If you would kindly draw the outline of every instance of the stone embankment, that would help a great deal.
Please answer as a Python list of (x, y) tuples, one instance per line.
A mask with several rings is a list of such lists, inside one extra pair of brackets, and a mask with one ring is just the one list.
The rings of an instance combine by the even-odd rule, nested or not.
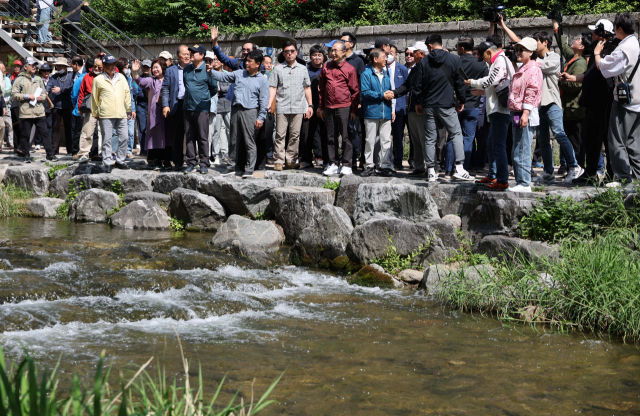
[[(108, 222), (114, 227), (138, 229), (168, 229), (173, 221), (180, 221), (186, 230), (215, 232), (210, 247), (249, 258), (262, 266), (286, 262), (353, 273), (351, 280), (364, 284), (377, 284), (381, 281), (390, 286), (420, 285), (432, 291), (437, 291), (436, 278), (445, 258), (460, 249), (459, 234), (474, 241), (474, 252), (498, 258), (517, 251), (529, 259), (555, 255), (554, 249), (545, 244), (516, 238), (516, 229), (519, 221), (541, 197), (550, 194), (581, 198), (600, 191), (595, 188), (572, 189), (555, 186), (533, 193), (493, 193), (469, 183), (444, 182), (432, 183), (406, 178), (361, 177), (354, 175), (331, 179), (340, 184), (336, 191), (328, 188), (326, 179), (316, 173), (267, 171), (264, 178), (241, 179), (234, 176), (224, 176), (213, 170), (206, 175), (142, 170), (115, 171), (107, 175), (98, 164), (73, 165), (53, 173), (53, 180), (49, 176), (50, 168), (40, 163), (7, 167), (2, 181), (32, 191), (38, 198), (28, 202), (27, 209), (36, 217), (53, 218), (67, 198), (69, 220), (88, 222)], [(425, 271), (422, 279), (417, 277), (420, 272), (408, 270), (396, 277), (388, 274), (371, 260), (383, 258), (391, 247), (399, 257), (413, 255), (413, 266)]]

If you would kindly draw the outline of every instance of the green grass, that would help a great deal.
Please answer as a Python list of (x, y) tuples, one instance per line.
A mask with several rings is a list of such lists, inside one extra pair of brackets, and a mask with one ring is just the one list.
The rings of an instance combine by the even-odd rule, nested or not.
[(338, 191), (340, 184), (340, 182), (331, 180), (331, 178), (327, 178), (325, 184), (321, 187), (325, 189), (330, 189), (336, 192)]
[[(75, 189), (75, 179), (69, 179), (69, 189), (64, 203), (59, 206), (56, 210), (56, 215), (58, 219), (62, 219), (68, 221), (69, 221), (69, 210), (70, 204), (78, 195), (78, 190)], [(84, 183), (80, 183), (80, 191), (84, 190)]]
[(13, 184), (9, 183), (7, 184), (3, 184), (0, 188), (2, 192), (0, 196), (0, 218), (4, 218), (25, 217), (30, 215), (26, 210), (26, 205), (28, 201), (34, 198), (33, 192), (17, 187)]
[(170, 227), (173, 231), (180, 232), (185, 230), (185, 225), (183, 220), (181, 220), (174, 218), (169, 218)]
[(227, 405), (219, 405), (217, 401), (225, 380), (226, 375), (221, 381), (212, 397), (206, 397), (203, 388), (203, 373), (199, 367), (196, 386), (191, 388), (188, 361), (182, 356), (184, 372), (172, 380), (167, 380), (165, 367), (158, 364), (156, 376), (149, 373), (144, 369), (153, 361), (154, 357), (148, 360), (129, 380), (125, 380), (121, 371), (119, 385), (108, 386), (111, 369), (104, 366), (104, 350), (99, 360), (92, 385), (83, 386), (77, 375), (73, 375), (70, 390), (64, 392), (59, 389), (58, 365), (51, 371), (39, 369), (32, 357), (25, 351), (25, 358), (18, 364), (7, 367), (1, 347), (0, 350), (0, 414), (15, 416), (52, 416), (59, 415), (86, 416), (171, 415), (202, 416), (255, 415), (276, 401), (268, 399), (284, 373), (274, 381), (255, 404), (252, 383), (251, 388), (251, 401), (245, 405), (243, 398), (238, 404), (239, 389)]
[(369, 263), (381, 265), (389, 274), (397, 275), (404, 270), (412, 267), (420, 255), (430, 249), (433, 244), (433, 238), (429, 236), (425, 237), (425, 242), (408, 255), (404, 256), (399, 254), (393, 240), (393, 236), (389, 235), (385, 253), (382, 257), (372, 259)]
[(63, 164), (53, 165), (46, 161), (45, 166), (49, 166), (50, 168), (47, 172), (48, 175), (51, 181), (55, 178), (55, 172), (65, 169), (70, 165), (68, 164)]

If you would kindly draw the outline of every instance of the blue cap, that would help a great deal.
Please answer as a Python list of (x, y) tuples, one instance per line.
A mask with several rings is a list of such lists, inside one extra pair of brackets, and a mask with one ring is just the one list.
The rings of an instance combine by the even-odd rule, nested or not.
[(112, 64), (117, 62), (117, 58), (116, 58), (112, 55), (105, 55), (102, 60), (103, 64)]
[(40, 64), (39, 70), (42, 71), (50, 71), (52, 70), (51, 66), (47, 63), (46, 62), (41, 65)]
[(327, 47), (330, 48), (332, 48), (332, 46), (339, 40), (332, 40), (331, 42), (323, 44)]

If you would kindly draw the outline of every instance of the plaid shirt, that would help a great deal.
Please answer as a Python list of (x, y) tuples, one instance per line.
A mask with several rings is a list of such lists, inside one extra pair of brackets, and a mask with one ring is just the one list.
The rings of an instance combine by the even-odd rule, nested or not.
[(269, 79), (269, 85), (276, 88), (276, 114), (305, 114), (310, 106), (306, 99), (304, 88), (311, 86), (309, 75), (306, 66), (296, 62), (290, 67), (286, 62), (275, 67)]

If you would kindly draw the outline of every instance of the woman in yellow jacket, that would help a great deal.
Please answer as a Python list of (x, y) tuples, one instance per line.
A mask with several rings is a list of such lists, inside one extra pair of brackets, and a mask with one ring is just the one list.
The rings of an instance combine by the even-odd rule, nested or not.
[[(102, 152), (103, 162), (106, 167), (107, 173), (111, 172), (112, 167), (119, 169), (130, 169), (124, 162), (127, 153), (128, 131), (127, 120), (131, 118), (131, 93), (126, 78), (115, 70), (117, 59), (111, 55), (106, 55), (103, 59), (104, 73), (96, 76), (93, 82), (91, 98), (91, 107), (92, 115), (99, 121), (102, 135)], [(112, 158), (111, 139), (115, 130), (119, 138), (115, 165)]]

